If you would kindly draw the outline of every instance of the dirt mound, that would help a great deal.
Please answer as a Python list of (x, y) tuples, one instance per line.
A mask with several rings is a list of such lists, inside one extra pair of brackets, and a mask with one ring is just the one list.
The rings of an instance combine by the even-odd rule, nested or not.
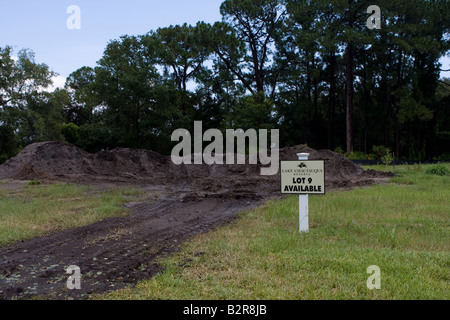
[(88, 153), (74, 146), (57, 142), (46, 142), (29, 145), (25, 148), (15, 157), (7, 161), (4, 165), (0, 167), (0, 179), (10, 179), (25, 180), (34, 179), (83, 181), (85, 179), (94, 181), (128, 181), (134, 179), (140, 179), (140, 177), (145, 177), (151, 180), (152, 177), (164, 174), (162, 166), (167, 165), (167, 158), (148, 150), (136, 150), (121, 148), (115, 149), (111, 151), (102, 151), (95, 154)]
[[(122, 148), (103, 151), (93, 154), (88, 153), (74, 146), (57, 142), (46, 142), (28, 145), (23, 151), (0, 167), (0, 179), (64, 181), (78, 183), (126, 183), (162, 185), (176, 185), (177, 190), (190, 189), (190, 198), (215, 196), (220, 197), (251, 196), (258, 197), (278, 191), (279, 174), (272, 176), (260, 176), (261, 164), (250, 165), (247, 157), (247, 164), (199, 165), (174, 165), (170, 158), (148, 150), (138, 150)], [(385, 176), (386, 174), (373, 171), (367, 172), (342, 155), (328, 150), (315, 150), (303, 145), (284, 148), (279, 150), (280, 160), (298, 160), (296, 153), (310, 153), (309, 160), (325, 160), (325, 166), (327, 187), (347, 187), (368, 184), (371, 179)]]
[(325, 160), (325, 171), (327, 176), (333, 179), (340, 178), (347, 178), (356, 176), (361, 175), (364, 171), (361, 167), (351, 161), (343, 155), (338, 153), (333, 152), (329, 150), (315, 150), (310, 148), (305, 145), (301, 145), (293, 147), (288, 147), (280, 150), (280, 160), (297, 160), (297, 153), (310, 153), (309, 160)]

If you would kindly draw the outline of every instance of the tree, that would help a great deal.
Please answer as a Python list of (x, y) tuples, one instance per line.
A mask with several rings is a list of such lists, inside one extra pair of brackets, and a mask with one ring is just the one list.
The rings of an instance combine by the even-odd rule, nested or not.
[(210, 53), (208, 48), (201, 43), (202, 32), (207, 28), (206, 24), (199, 22), (195, 27), (187, 24), (172, 26), (165, 28), (160, 28), (155, 32), (150, 32), (147, 37), (154, 38), (151, 40), (156, 41), (156, 52), (157, 62), (166, 68), (165, 73), (169, 75), (174, 81), (178, 90), (183, 91), (187, 91), (187, 85), (189, 80), (195, 80), (197, 75), (202, 71), (203, 65)]
[(234, 106), (225, 116), (225, 127), (232, 128), (240, 128), (245, 130), (252, 129), (273, 129), (277, 125), (272, 116), (274, 103), (261, 92), (261, 93), (254, 95), (248, 95), (239, 99)]
[(96, 79), (98, 92), (105, 108), (102, 113), (105, 124), (111, 130), (111, 134), (118, 140), (117, 145), (138, 147), (143, 139), (142, 124), (142, 118), (147, 110), (151, 108), (151, 100), (150, 93), (158, 76), (157, 70), (153, 67), (154, 57), (144, 54), (144, 49), (138, 37), (130, 36), (122, 36), (120, 40), (116, 40), (109, 43), (99, 63), (100, 66), (96, 68)]
[(8, 46), (4, 48), (0, 48), (0, 91), (1, 89), (0, 106), (3, 108), (15, 107), (26, 108), (26, 99), (33, 95), (37, 95), (45, 88), (52, 84), (52, 77), (57, 74), (53, 73), (46, 64), (37, 64), (35, 61), (35, 53), (28, 49), (23, 49), (19, 51), (16, 60), (12, 56), (12, 48)]
[(124, 146), (138, 148), (146, 147), (155, 149), (168, 147), (167, 140), (170, 135), (165, 132), (183, 123), (185, 119), (176, 103), (177, 96), (175, 87), (164, 81), (157, 70), (158, 57), (155, 55), (157, 42), (142, 41), (148, 38), (144, 36), (136, 37), (124, 36), (120, 39), (109, 43), (99, 64), (95, 71), (96, 75), (95, 87), (101, 100), (101, 111), (102, 125), (107, 128), (115, 141), (115, 146)]
[(68, 123), (73, 123), (79, 126), (92, 123), (95, 109), (97, 107), (102, 103), (97, 92), (96, 83), (96, 74), (94, 69), (90, 67), (83, 67), (70, 74), (66, 81), (65, 87), (70, 96), (70, 101), (65, 108), (65, 118)]
[[(269, 69), (267, 65), (271, 59), (274, 39), (273, 38), (275, 30), (282, 20), (285, 14), (284, 9), (279, 0), (226, 0), (222, 4), (220, 9), (224, 19), (235, 32), (234, 34), (238, 40), (246, 44), (246, 54), (244, 58), (245, 65), (251, 72), (246, 75), (236, 69), (234, 64), (230, 63), (230, 59), (226, 57), (224, 50), (220, 50), (220, 47), (216, 47), (216, 52), (223, 61), (227, 64), (243, 83), (246, 88), (253, 94), (260, 93), (266, 93), (268, 85), (267, 73)], [(234, 35), (222, 24), (216, 24), (216, 31), (222, 32), (224, 43), (223, 48), (230, 44), (236, 49), (242, 49), (230, 36)], [(271, 96), (273, 96), (276, 88), (276, 83), (271, 83)]]
[(96, 67), (84, 67), (73, 72), (67, 80), (65, 89), (49, 93), (43, 91), (54, 75), (45, 64), (36, 64), (32, 51), (22, 50), (15, 59), (9, 46), (0, 50), (0, 158), (5, 159), (25, 145), (36, 141), (65, 139), (89, 151), (117, 147), (147, 148), (168, 154), (172, 145), (170, 137), (173, 130), (182, 127), (191, 130), (194, 119), (204, 121), (204, 128), (280, 128), (282, 145), (308, 142), (311, 147), (370, 152), (376, 146), (395, 151), (397, 157), (401, 155), (420, 160), (447, 152), (443, 146), (449, 142), (447, 80), (439, 80), (439, 59), (450, 51), (450, 2), (442, 0), (380, 0), (376, 2), (382, 13), (381, 29), (370, 30), (365, 23), (371, 14), (366, 8), (375, 3), (368, 0), (224, 0), (220, 8), (223, 19), (211, 25), (201, 22), (194, 25), (183, 24), (161, 28), (140, 36), (125, 36), (110, 42)]
[(436, 91), (439, 78), (439, 67), (438, 62), (441, 56), (450, 49), (448, 38), (448, 18), (443, 12), (450, 7), (448, 2), (415, 0), (407, 2), (401, 1), (383, 3), (386, 24), (379, 32), (379, 38), (372, 50), (375, 55), (373, 60), (380, 70), (383, 92), (381, 96), (384, 105), (385, 145), (389, 143), (391, 131), (394, 137), (393, 142), (397, 156), (401, 154), (408, 154), (410, 158), (419, 159), (432, 151), (427, 146), (426, 140), (433, 141), (433, 125), (434, 111), (436, 103)]
[(4, 132), (13, 130), (17, 138), (17, 143), (22, 146), (49, 138), (57, 139), (57, 130), (53, 126), (58, 120), (50, 120), (53, 116), (57, 117), (58, 111), (53, 108), (58, 108), (50, 101), (51, 94), (43, 90), (52, 84), (52, 77), (56, 75), (54, 72), (50, 71), (48, 66), (44, 64), (39, 64), (35, 62), (35, 54), (30, 50), (24, 49), (18, 52), (17, 58), (12, 57), (12, 48), (8, 46), (4, 48), (0, 48), (0, 126), (5, 127)]
[(175, 84), (178, 91), (179, 104), (183, 114), (192, 116), (192, 109), (191, 94), (188, 89), (188, 83), (191, 81), (195, 82), (198, 76), (204, 69), (204, 63), (210, 54), (210, 50), (208, 46), (203, 45), (203, 35), (208, 27), (205, 23), (199, 22), (195, 27), (187, 24), (172, 26), (164, 28), (160, 28), (154, 32), (153, 31), (144, 36), (142, 40), (146, 48), (153, 48), (157, 64), (163, 67), (164, 71), (164, 77)]
[(440, 83), (437, 90), (437, 98), (438, 100), (436, 104), (434, 122), (435, 120), (435, 124), (434, 128), (436, 136), (431, 145), (433, 148), (432, 153), (439, 156), (446, 155), (448, 156), (443, 160), (450, 160), (450, 122), (447, 120), (450, 119), (450, 78), (444, 78)]
[(222, 128), (226, 126), (225, 119), (230, 112), (235, 108), (239, 101), (245, 94), (245, 89), (241, 82), (235, 80), (235, 76), (224, 64), (222, 60), (215, 59), (211, 68), (205, 68), (197, 78), (198, 84), (195, 93), (195, 112), (194, 119), (198, 121), (202, 121), (204, 129)]
[(246, 90), (255, 95), (255, 91), (252, 82), (251, 76), (248, 75), (246, 71), (248, 66), (245, 58), (246, 54), (246, 50), (245, 43), (239, 40), (235, 30), (229, 24), (222, 22), (217, 22), (212, 26), (210, 27), (206, 37), (205, 38), (205, 45), (210, 47), (214, 52), (218, 59), (215, 59), (215, 65), (220, 68), (225, 68), (235, 77), (232, 81), (239, 81)]
[[(308, 130), (303, 130), (302, 135), (311, 145), (319, 146), (324, 138), (320, 135), (323, 119), (327, 120), (327, 146), (331, 149), (338, 143), (339, 139), (336, 111), (339, 106), (339, 93), (347, 82), (353, 82), (353, 70), (350, 63), (352, 59), (345, 60), (346, 40), (348, 5), (347, 1), (329, 1), (287, 0), (286, 5), (288, 17), (277, 36), (277, 61), (282, 67), (284, 79), (288, 79), (290, 87), (295, 86), (296, 106), (295, 111), (290, 111), (298, 122), (297, 126), (308, 124)], [(353, 86), (347, 86), (349, 95), (344, 95), (347, 109), (347, 115), (345, 119), (347, 128), (352, 128)], [(351, 143), (353, 130), (347, 130), (350, 134), (347, 140)], [(304, 115), (301, 119), (295, 112)], [(327, 103), (322, 104), (320, 100)], [(289, 96), (288, 92), (284, 95)]]

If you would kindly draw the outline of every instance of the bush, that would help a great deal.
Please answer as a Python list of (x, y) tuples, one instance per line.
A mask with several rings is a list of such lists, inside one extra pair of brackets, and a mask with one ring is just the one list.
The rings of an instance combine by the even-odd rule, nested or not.
[(15, 136), (14, 131), (12, 128), (1, 125), (0, 126), (0, 164), (4, 163), (6, 161), (12, 157), (18, 152), (19, 148), (19, 146), (16, 135)]
[(64, 137), (67, 142), (74, 145), (77, 145), (80, 139), (79, 127), (76, 124), (72, 123), (67, 123), (69, 124), (64, 124), (61, 128), (61, 133)]
[(381, 158), (381, 160), (385, 166), (387, 166), (393, 162), (393, 156), (388, 148), (387, 150), (386, 148), (386, 152)]
[(450, 161), (450, 153), (446, 152), (448, 153), (443, 153), (442, 155), (437, 158), (437, 160), (442, 161)]
[(372, 156), (376, 158), (376, 160), (380, 160), (386, 166), (392, 163), (394, 159), (393, 160), (393, 155), (391, 150), (388, 148), (384, 146), (373, 146), (373, 150), (374, 154)]
[(368, 160), (368, 159), (367, 155), (363, 152), (357, 151), (352, 151), (351, 153), (346, 155), (348, 159), (353, 160)]
[(448, 168), (442, 163), (439, 163), (427, 168), (426, 173), (429, 174), (439, 175), (441, 176), (448, 175), (450, 172)]
[(391, 151), (386, 147), (384, 146), (373, 146), (373, 152), (375, 155), (377, 160), (382, 160), (382, 157), (386, 155), (386, 154)]

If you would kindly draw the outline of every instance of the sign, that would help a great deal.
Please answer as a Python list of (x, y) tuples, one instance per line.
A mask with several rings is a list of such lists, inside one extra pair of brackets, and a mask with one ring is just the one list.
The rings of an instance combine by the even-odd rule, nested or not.
[(325, 194), (325, 177), (324, 160), (300, 160), (298, 161), (281, 161), (281, 194)]

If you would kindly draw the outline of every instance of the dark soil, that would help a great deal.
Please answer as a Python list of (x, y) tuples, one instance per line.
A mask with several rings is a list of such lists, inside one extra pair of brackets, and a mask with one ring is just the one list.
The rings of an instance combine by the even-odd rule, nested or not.
[[(69, 230), (0, 248), (0, 299), (24, 299), (36, 296), (52, 299), (87, 299), (93, 293), (101, 293), (135, 284), (139, 280), (149, 278), (161, 270), (156, 260), (178, 249), (180, 244), (197, 234), (209, 231), (234, 219), (239, 212), (256, 206), (266, 199), (280, 196), (280, 175), (260, 176), (260, 165), (174, 165), (170, 158), (147, 150), (118, 149), (90, 154), (70, 145), (53, 142), (32, 144), (0, 167), (0, 179), (7, 180), (6, 186), (17, 187), (17, 180), (38, 180), (43, 183), (62, 182), (93, 185), (102, 188), (118, 185), (130, 185), (142, 188), (148, 192), (150, 199), (157, 192), (159, 201), (132, 203), (125, 205), (134, 212), (130, 217), (108, 219), (88, 226)], [(302, 145), (280, 149), (280, 160), (297, 160), (296, 152), (310, 152), (310, 160), (325, 160), (326, 189), (351, 188), (371, 185), (385, 180), (391, 175), (375, 171), (365, 171), (342, 155), (326, 150), (318, 151)], [(66, 283), (69, 276), (64, 269), (71, 265), (79, 266), (82, 273), (81, 290), (67, 290)]]

